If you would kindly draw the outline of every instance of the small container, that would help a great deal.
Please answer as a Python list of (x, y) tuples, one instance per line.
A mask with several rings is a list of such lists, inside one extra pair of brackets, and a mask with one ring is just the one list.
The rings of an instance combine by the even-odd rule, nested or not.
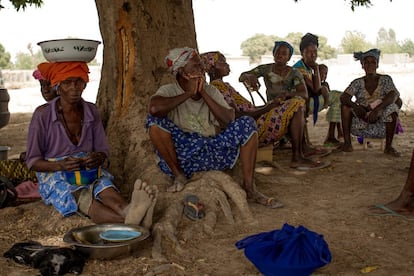
[(88, 169), (75, 171), (65, 171), (64, 173), (67, 180), (70, 184), (79, 186), (83, 185), (87, 185), (91, 184), (97, 179), (101, 176), (101, 167), (97, 167), (99, 168)]
[(8, 160), (8, 152), (11, 148), (8, 146), (0, 146), (0, 160)]

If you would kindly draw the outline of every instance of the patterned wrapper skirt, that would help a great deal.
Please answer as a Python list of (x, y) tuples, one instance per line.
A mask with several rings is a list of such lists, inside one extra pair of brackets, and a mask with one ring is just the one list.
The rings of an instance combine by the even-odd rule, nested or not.
[[(155, 125), (170, 133), (175, 147), (179, 164), (187, 178), (190, 178), (194, 173), (199, 171), (220, 170), (228, 169), (233, 167), (238, 159), (241, 146), (247, 143), (257, 130), (255, 122), (253, 118), (246, 116), (241, 117), (230, 123), (228, 127), (220, 133), (212, 137), (206, 137), (196, 133), (184, 132), (167, 117), (159, 118), (151, 115), (147, 115), (146, 122), (146, 129)], [(173, 176), (172, 172), (160, 154), (156, 151), (158, 158), (158, 164), (161, 170), (168, 175)]]

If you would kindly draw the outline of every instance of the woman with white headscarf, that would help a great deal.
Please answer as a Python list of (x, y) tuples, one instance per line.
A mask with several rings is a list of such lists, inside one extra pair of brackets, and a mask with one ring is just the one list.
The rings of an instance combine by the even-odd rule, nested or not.
[(222, 170), (232, 168), (240, 156), (242, 166), (243, 180), (242, 186), (246, 192), (247, 198), (272, 209), (283, 206), (276, 199), (263, 195), (257, 191), (254, 182), (254, 171), (258, 144), (256, 123), (253, 118), (246, 116), (235, 119), (234, 109), (230, 107), (216, 88), (207, 84), (204, 78), (204, 69), (199, 54), (195, 49), (185, 47), (171, 50), (165, 60), (168, 70), (177, 78), (175, 82), (161, 86), (150, 99), (146, 124), (152, 142), (159, 158), (158, 164), (161, 170), (172, 178), (172, 183), (166, 190), (170, 192), (179, 192), (183, 190), (188, 179), (197, 171)]

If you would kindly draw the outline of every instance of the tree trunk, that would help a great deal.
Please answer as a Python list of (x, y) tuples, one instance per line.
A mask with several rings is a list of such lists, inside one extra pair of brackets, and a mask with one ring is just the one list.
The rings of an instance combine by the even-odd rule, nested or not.
[(194, 20), (191, 0), (133, 0), (129, 1), (111, 0), (96, 0), (104, 49), (103, 54), (103, 62), (99, 92), (97, 98), (97, 105), (101, 113), (111, 150), (110, 163), (110, 171), (115, 177), (115, 182), (125, 194), (129, 192), (136, 178), (143, 178), (144, 171), (151, 166), (155, 166), (155, 157), (152, 146), (144, 126), (149, 98), (161, 85), (171, 81), (171, 75), (167, 72), (164, 60), (170, 48), (189, 46), (196, 48), (196, 40)]

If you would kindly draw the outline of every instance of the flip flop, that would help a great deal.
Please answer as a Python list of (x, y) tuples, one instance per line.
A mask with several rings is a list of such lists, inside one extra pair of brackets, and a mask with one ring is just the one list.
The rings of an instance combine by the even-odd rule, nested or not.
[(257, 200), (256, 199), (256, 203), (262, 204), (264, 206), (272, 209), (281, 208), (285, 205), (274, 198), (273, 197), (269, 197), (268, 199), (267, 197), (266, 204), (264, 204), (260, 202)]
[(314, 157), (324, 157), (330, 154), (332, 152), (326, 149), (321, 149), (315, 148), (303, 154), (305, 158)]
[(276, 198), (272, 197), (266, 197), (262, 195), (261, 197), (257, 197), (256, 199), (251, 198), (246, 200), (249, 202), (253, 202), (262, 205), (271, 209), (281, 208), (286, 205), (279, 201)]
[(297, 166), (292, 166), (290, 167), (301, 171), (306, 171), (322, 169), (330, 166), (332, 162), (328, 161), (313, 161), (312, 163), (306, 164), (297, 164)]
[(200, 202), (199, 198), (195, 195), (187, 195), (184, 200), (184, 214), (190, 219), (195, 221), (198, 220), (202, 219), (205, 215), (204, 209), (204, 205)]
[(381, 210), (385, 212), (384, 213), (380, 213), (372, 212), (369, 214), (372, 216), (394, 216), (406, 219), (407, 220), (413, 220), (414, 222), (414, 216), (407, 216), (399, 213), (389, 208), (382, 204), (376, 204), (372, 206)]
[(16, 186), (15, 188), (17, 192), (17, 198), (20, 199), (32, 199), (39, 198), (41, 197), (38, 190), (38, 183), (35, 183), (31, 181), (24, 181)]

